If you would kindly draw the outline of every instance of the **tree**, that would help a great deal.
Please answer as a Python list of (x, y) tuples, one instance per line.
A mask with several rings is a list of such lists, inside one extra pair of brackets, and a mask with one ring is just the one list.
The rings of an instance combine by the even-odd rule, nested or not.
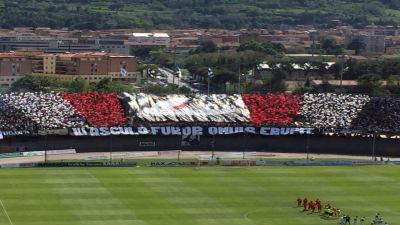
[(156, 47), (142, 46), (137, 46), (139, 47), (134, 47), (131, 49), (131, 53), (134, 55), (138, 57), (143, 57), (141, 58), (149, 57), (151, 51), (155, 51), (160, 50), (160, 47)]
[(157, 28), (161, 29), (182, 28), (222, 28), (226, 29), (257, 28), (264, 28), (271, 24), (285, 24), (289, 25), (306, 24), (319, 24), (325, 27), (333, 18), (350, 23), (354, 26), (365, 25), (373, 22), (380, 25), (397, 25), (399, 21), (398, 13), (400, 4), (398, 0), (380, 0), (372, 1), (360, 0), (356, 1), (344, 0), (323, 0), (317, 1), (303, 0), (299, 1), (279, 0), (260, 1), (250, 0), (231, 1), (203, 0), (170, 0), (166, 1), (156, 0), (149, 1), (141, 0), (103, 0), (99, 1), (91, 0), (17, 0), (9, 1), (3, 0), (0, 10), (1, 26), (11, 28), (21, 26), (42, 26), (58, 28), (106, 29), (113, 28)]
[(321, 48), (324, 49), (324, 50), (326, 54), (335, 55), (339, 55), (343, 54), (343, 50), (341, 46), (337, 44), (335, 39), (330, 38), (326, 38), (321, 41)]
[(381, 81), (382, 78), (379, 75), (375, 74), (368, 74), (361, 76), (358, 80), (358, 87), (356, 87), (356, 89), (358, 92), (372, 95), (380, 95), (385, 94), (385, 90), (382, 88)]
[(210, 53), (217, 52), (218, 48), (216, 44), (214, 42), (210, 41), (206, 41), (206, 42), (201, 43), (199, 47), (195, 50), (195, 53)]
[(48, 76), (40, 76), (28, 75), (24, 77), (19, 79), (11, 85), (11, 91), (17, 91), (38, 92), (45, 92), (58, 90), (63, 89), (68, 89), (68, 83), (56, 78)]
[(390, 75), (388, 79), (387, 88), (391, 93), (392, 94), (400, 95), (400, 75)]
[(174, 65), (174, 57), (172, 54), (168, 53), (161, 49), (157, 49), (159, 50), (153, 50), (149, 52), (149, 54), (153, 59), (155, 63), (159, 64), (164, 66), (171, 67)]
[(146, 72), (149, 71), (147, 70), (154, 71), (154, 74), (152, 75), (156, 75), (156, 76), (160, 74), (160, 72), (159, 67), (155, 64), (140, 64), (137, 69), (137, 71), (141, 72), (145, 70)]
[(128, 83), (121, 81), (112, 81), (109, 79), (102, 79), (99, 83), (94, 85), (90, 85), (87, 80), (85, 80), (82, 78), (78, 78), (72, 81), (63, 81), (56, 77), (44, 76), (29, 75), (20, 79), (13, 83), (10, 90), (13, 91), (41, 92), (58, 91), (64, 91), (81, 92), (93, 90), (99, 91), (110, 92), (129, 92), (131, 93), (136, 91), (133, 86)]
[(116, 1), (109, 6), (110, 9), (115, 11), (119, 11), (124, 8), (124, 3), (121, 1)]
[(357, 38), (353, 40), (348, 44), (348, 49), (353, 50), (355, 50), (356, 55), (359, 55), (360, 54), (365, 50), (366, 46), (365, 44), (361, 39)]
[(142, 87), (142, 91), (146, 93), (157, 94), (175, 94), (179, 93), (184, 94), (189, 94), (191, 90), (189, 88), (185, 87), (178, 87), (178, 85), (169, 84), (165, 85), (156, 84), (152, 83), (147, 83)]
[(91, 87), (88, 81), (83, 79), (84, 78), (78, 78), (74, 80), (69, 84), (69, 91), (76, 92), (80, 92), (89, 91)]
[(126, 83), (122, 81), (111, 81), (111, 80), (107, 78), (108, 79), (103, 79), (97, 84), (96, 84), (95, 88), (97, 91), (112, 92), (125, 92), (132, 93), (137, 91), (133, 88), (133, 86), (128, 83)]
[(248, 42), (250, 43), (245, 43), (240, 45), (238, 49), (239, 52), (249, 50), (257, 52), (261, 52), (266, 54), (269, 55), (276, 55), (281, 54), (285, 52), (285, 49), (283, 45), (279, 43), (274, 43), (268, 42), (264, 43), (254, 42)]
[(270, 87), (270, 91), (273, 92), (282, 92), (286, 91), (287, 88), (285, 82), (286, 75), (285, 72), (281, 71), (278, 71), (274, 72), (270, 81), (268, 81)]

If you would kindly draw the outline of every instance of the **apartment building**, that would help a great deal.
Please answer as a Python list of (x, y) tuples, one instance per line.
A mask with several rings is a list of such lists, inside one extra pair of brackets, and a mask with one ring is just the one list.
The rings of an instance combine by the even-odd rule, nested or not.
[(169, 35), (166, 33), (131, 33), (128, 38), (128, 39), (125, 43), (126, 45), (134, 47), (141, 46), (151, 46), (149, 47), (155, 46), (169, 48), (171, 43), (171, 39)]
[(32, 62), (37, 60), (37, 55), (42, 52), (33, 51), (15, 52), (11, 51), (6, 53), (0, 53), (0, 86), (10, 86), (12, 83), (21, 78), (32, 73)]
[(44, 40), (40, 39), (34, 40), (23, 40), (7, 37), (0, 37), (0, 52), (5, 52), (23, 50), (39, 50), (48, 53), (78, 52), (99, 51), (104, 51), (112, 53), (123, 54), (129, 54), (130, 50), (128, 46), (125, 45), (124, 40), (110, 39), (99, 39), (95, 38), (85, 39), (70, 38), (48, 39)]
[(240, 35), (235, 33), (224, 33), (220, 34), (208, 33), (204, 33), (200, 38), (200, 42), (212, 42), (218, 46), (220, 48), (234, 49), (239, 47), (240, 45)]
[(81, 53), (70, 53), (48, 54), (44, 54), (40, 55), (41, 60), (33, 62), (33, 69), (32, 74), (37, 75), (54, 75), (64, 80), (72, 80), (80, 77), (92, 83), (96, 83), (105, 78), (116, 79), (126, 79), (136, 83), (139, 73), (137, 71), (137, 59), (133, 56), (119, 55), (103, 52), (85, 52)]
[(38, 75), (55, 76), (64, 80), (72, 80), (79, 77), (89, 81), (91, 83), (95, 83), (99, 82), (103, 79), (107, 78), (115, 80), (128, 80), (132, 82), (141, 82), (140, 74), (137, 70), (138, 63), (136, 57), (132, 56), (115, 54), (103, 52), (62, 53), (51, 54), (36, 51), (26, 52), (16, 52), (0, 53), (0, 86), (9, 86), (18, 79), (28, 75)]
[(375, 35), (374, 33), (360, 32), (354, 32), (347, 35), (346, 38), (345, 44), (347, 45), (353, 41), (353, 40), (358, 39), (364, 43), (365, 45), (365, 52), (368, 53), (384, 53), (385, 51), (385, 36), (383, 35)]

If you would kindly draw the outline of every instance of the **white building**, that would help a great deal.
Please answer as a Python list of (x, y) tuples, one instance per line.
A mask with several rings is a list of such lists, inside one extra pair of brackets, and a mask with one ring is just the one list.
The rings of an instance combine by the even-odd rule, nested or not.
[(134, 46), (159, 46), (168, 48), (170, 45), (171, 41), (170, 36), (166, 33), (132, 33), (131, 35), (130, 33), (128, 40), (125, 44), (127, 45)]
[(385, 51), (385, 36), (383, 35), (376, 35), (372, 33), (364, 32), (358, 32), (354, 33), (353, 33), (346, 35), (345, 44), (347, 45), (353, 41), (354, 39), (358, 39), (365, 44), (365, 52), (368, 53), (384, 53)]

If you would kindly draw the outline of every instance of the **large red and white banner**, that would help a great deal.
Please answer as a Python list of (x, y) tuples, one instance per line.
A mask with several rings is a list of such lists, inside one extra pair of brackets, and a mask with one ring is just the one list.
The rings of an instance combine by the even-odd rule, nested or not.
[(132, 94), (124, 93), (124, 97), (129, 97), (130, 101), (128, 102), (131, 112), (132, 117), (141, 121), (154, 122), (213, 122), (222, 123), (245, 122), (250, 122), (250, 113), (247, 107), (243, 101), (241, 95), (197, 95), (192, 97), (184, 95), (178, 95), (158, 96), (146, 94)]

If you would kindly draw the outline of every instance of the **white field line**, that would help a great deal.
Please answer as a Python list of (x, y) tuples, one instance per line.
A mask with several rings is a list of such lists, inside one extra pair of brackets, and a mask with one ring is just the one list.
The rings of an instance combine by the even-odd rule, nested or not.
[(8, 219), (10, 224), (13, 225), (14, 225), (12, 221), (11, 220), (10, 216), (9, 216), (5, 207), (1, 199), (0, 198), (0, 203)]

